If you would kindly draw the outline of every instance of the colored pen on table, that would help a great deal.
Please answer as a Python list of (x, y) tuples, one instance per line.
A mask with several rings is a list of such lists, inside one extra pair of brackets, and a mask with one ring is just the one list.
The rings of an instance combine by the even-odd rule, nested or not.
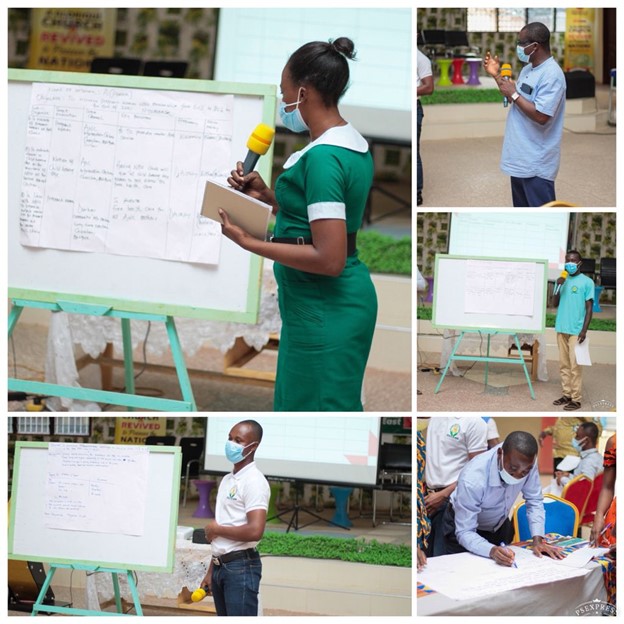
[[(512, 563), (512, 567), (518, 568), (517, 564), (514, 559), (514, 562)], [(501, 542), (500, 545), (501, 547), (506, 548), (506, 546), (504, 542)]]

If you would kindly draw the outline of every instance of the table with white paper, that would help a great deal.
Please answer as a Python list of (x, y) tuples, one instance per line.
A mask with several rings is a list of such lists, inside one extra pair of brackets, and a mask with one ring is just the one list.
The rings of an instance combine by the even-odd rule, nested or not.
[(604, 600), (606, 596), (603, 579), (602, 568), (597, 562), (590, 562), (580, 568), (560, 564), (546, 557), (538, 558), (530, 551), (514, 548), (518, 568), (509, 568), (498, 565), (493, 560), (466, 553), (429, 558), (425, 569), (418, 573), (416, 580), (437, 592), (420, 598), (417, 603), (417, 615), (574, 615), (574, 608), (586, 600)]

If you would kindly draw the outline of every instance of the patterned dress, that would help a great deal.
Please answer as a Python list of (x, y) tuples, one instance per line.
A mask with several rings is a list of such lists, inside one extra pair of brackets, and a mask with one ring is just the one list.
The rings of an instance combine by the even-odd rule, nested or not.
[(417, 508), (418, 512), (417, 521), (417, 546), (422, 550), (426, 549), (431, 526), (430, 521), (427, 515), (424, 500), (426, 492), (425, 477), (425, 439), (422, 431), (417, 431), (417, 475), (418, 479), (417, 492)]

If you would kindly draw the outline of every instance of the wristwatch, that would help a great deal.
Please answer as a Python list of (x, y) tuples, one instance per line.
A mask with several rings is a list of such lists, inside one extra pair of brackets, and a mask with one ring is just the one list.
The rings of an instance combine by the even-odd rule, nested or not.
[(513, 93), (511, 97), (512, 101), (515, 102), (520, 96), (520, 95), (517, 91)]

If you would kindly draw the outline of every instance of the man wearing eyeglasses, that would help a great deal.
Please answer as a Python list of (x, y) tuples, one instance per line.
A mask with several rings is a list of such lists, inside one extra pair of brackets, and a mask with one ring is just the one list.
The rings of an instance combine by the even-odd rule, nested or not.
[(513, 207), (538, 207), (555, 200), (555, 179), (559, 168), (561, 143), (564, 118), (566, 85), (564, 73), (550, 53), (550, 30), (543, 24), (535, 21), (525, 26), (518, 35), (517, 54), (520, 61), (526, 63), (516, 80), (501, 78), (499, 56), (491, 57), (489, 50), (484, 57), (484, 70), (495, 79), (501, 93), (511, 104), (507, 118), (500, 168), (511, 177)]

